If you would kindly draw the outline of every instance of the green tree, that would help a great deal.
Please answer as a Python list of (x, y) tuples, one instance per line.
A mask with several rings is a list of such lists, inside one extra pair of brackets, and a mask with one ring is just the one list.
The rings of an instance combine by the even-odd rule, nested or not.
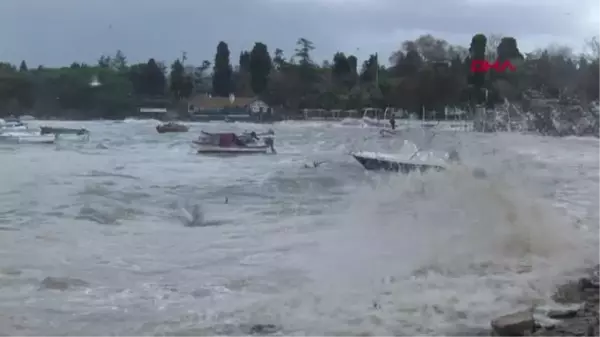
[(151, 96), (160, 97), (164, 96), (166, 87), (166, 79), (164, 71), (160, 65), (151, 57), (143, 69), (142, 75), (142, 79), (146, 81), (146, 90), (145, 94)]
[(0, 66), (0, 111), (5, 111), (11, 114), (18, 114), (25, 110), (30, 109), (33, 105), (32, 84), (28, 77), (25, 73), (16, 71), (13, 67), (4, 67)]
[(183, 65), (178, 58), (171, 66), (170, 79), (170, 90), (173, 96), (178, 100), (190, 97), (192, 93), (193, 89), (193, 81), (191, 77), (186, 75), (184, 69)]
[(97, 63), (99, 67), (104, 68), (108, 68), (111, 66), (112, 58), (109, 56), (103, 55), (98, 59)]
[(27, 72), (28, 70), (27, 64), (26, 64), (25, 60), (22, 60), (19, 67), (19, 71), (22, 72)]
[(255, 94), (260, 95), (266, 90), (270, 73), (273, 67), (271, 58), (266, 45), (257, 41), (254, 46), (250, 54), (250, 65), (251, 83), (252, 89)]
[(334, 54), (332, 68), (332, 75), (337, 79), (341, 80), (351, 72), (350, 65), (346, 56), (343, 52), (338, 52)]
[(246, 51), (242, 51), (240, 54), (239, 61), (239, 67), (241, 71), (248, 72), (249, 74), (251, 66), (250, 65), (250, 61), (251, 57), (250, 52)]
[(210, 68), (211, 64), (209, 60), (204, 60), (201, 66), (195, 68), (193, 80), (194, 88), (196, 92), (211, 92), (211, 84), (209, 80), (208, 82), (206, 71)]
[[(486, 60), (485, 53), (486, 53), (487, 37), (483, 34), (477, 34), (473, 36), (469, 50), (469, 63), (478, 60)], [(470, 72), (468, 79), (468, 82), (472, 89), (473, 97), (475, 103), (479, 103), (483, 102), (484, 98), (482, 90), (485, 88), (486, 74), (485, 72)]]
[(228, 46), (225, 42), (221, 41), (218, 45), (214, 63), (212, 85), (213, 94), (216, 96), (227, 97), (232, 91), (232, 68), (230, 62), (230, 52)]
[(367, 60), (363, 62), (360, 75), (360, 82), (365, 84), (368, 83), (373, 83), (376, 79), (378, 68), (377, 56), (375, 54), (371, 54)]
[(123, 52), (121, 50), (117, 50), (114, 57), (113, 57), (108, 61), (110, 62), (109, 66), (113, 69), (119, 71), (126, 71), (127, 69), (127, 59)]
[(286, 62), (284, 55), (283, 50), (277, 48), (274, 55), (273, 62), (274, 65), (277, 70), (281, 69), (285, 64)]

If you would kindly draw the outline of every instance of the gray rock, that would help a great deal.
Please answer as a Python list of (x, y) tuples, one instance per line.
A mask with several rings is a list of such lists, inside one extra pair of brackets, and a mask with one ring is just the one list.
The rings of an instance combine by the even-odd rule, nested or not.
[(578, 307), (562, 309), (557, 309), (549, 310), (547, 314), (548, 317), (554, 319), (560, 319), (571, 318), (575, 317), (582, 306), (576, 306)]
[(535, 331), (535, 321), (533, 315), (533, 310), (525, 310), (499, 317), (491, 321), (491, 326), (493, 330), (493, 334), (497, 336), (523, 336), (531, 334)]
[(255, 324), (251, 326), (250, 330), (250, 334), (253, 335), (263, 335), (272, 334), (276, 332), (277, 332), (278, 328), (276, 325), (272, 324)]
[(579, 281), (579, 289), (582, 291), (588, 289), (598, 289), (600, 285), (599, 280), (593, 277), (588, 277), (590, 278), (581, 278)]

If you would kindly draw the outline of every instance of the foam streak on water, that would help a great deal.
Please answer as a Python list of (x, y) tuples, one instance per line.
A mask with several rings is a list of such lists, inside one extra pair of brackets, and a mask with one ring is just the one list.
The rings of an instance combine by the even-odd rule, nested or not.
[[(376, 129), (331, 123), (283, 123), (263, 127), (246, 124), (194, 124), (187, 134), (156, 134), (153, 122), (129, 120), (125, 122), (60, 123), (68, 127), (85, 127), (92, 132), (90, 143), (40, 147), (1, 146), (0, 187), (0, 324), (3, 333), (21, 335), (44, 334), (243, 334), (251, 324), (270, 323), (281, 326), (285, 334), (462, 334), (489, 326), (489, 320), (496, 315), (546, 301), (554, 286), (598, 260), (598, 140), (575, 138), (559, 139), (517, 135), (443, 132), (432, 139), (432, 148), (458, 148), (465, 165), (445, 172), (408, 176), (366, 173), (347, 153), (352, 150), (394, 150), (403, 144), (403, 137), (380, 138)], [(275, 129), (278, 155), (226, 158), (196, 156), (188, 143), (202, 131), (231, 130), (238, 131)], [(41, 281), (48, 276), (84, 280), (64, 291), (40, 288)], [(406, 129), (403, 134), (417, 143), (423, 131)], [(202, 225), (188, 225), (194, 209), (201, 213)], [(471, 175), (474, 167), (485, 168), (487, 179)], [(314, 161), (326, 161), (317, 168), (304, 168)]]

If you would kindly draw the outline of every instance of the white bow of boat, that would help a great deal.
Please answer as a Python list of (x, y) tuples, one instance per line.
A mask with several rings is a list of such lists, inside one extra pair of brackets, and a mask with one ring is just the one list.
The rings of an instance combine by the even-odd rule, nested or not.
[(450, 162), (459, 160), (458, 153), (454, 151), (443, 153), (436, 151), (425, 151), (420, 149), (413, 143), (409, 141), (405, 141), (403, 146), (398, 152), (393, 154), (367, 151), (357, 151), (349, 153), (368, 169), (388, 169), (397, 170), (400, 166), (416, 168), (426, 168), (428, 167), (442, 169), (447, 167)]
[(444, 167), (449, 163), (445, 158), (441, 158), (430, 152), (422, 152), (410, 155), (402, 154), (393, 154), (374, 152), (364, 151), (351, 152), (351, 156), (366, 158), (384, 162), (397, 163), (402, 163), (414, 165), (419, 165), (440, 166)]

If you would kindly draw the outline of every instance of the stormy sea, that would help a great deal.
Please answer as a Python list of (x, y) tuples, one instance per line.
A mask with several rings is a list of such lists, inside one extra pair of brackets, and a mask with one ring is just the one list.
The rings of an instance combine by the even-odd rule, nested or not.
[[(51, 145), (0, 145), (0, 335), (213, 335), (217, 334), (362, 335), (468, 334), (489, 328), (492, 318), (536, 304), (548, 303), (556, 286), (582, 273), (582, 269), (598, 263), (599, 141), (595, 138), (558, 138), (512, 133), (479, 133), (440, 129), (423, 146), (445, 150), (453, 148), (459, 152), (463, 163), (446, 171), (404, 175), (365, 171), (348, 153), (354, 150), (393, 152), (407, 139), (420, 143), (422, 129), (408, 128), (402, 137), (381, 137), (375, 128), (336, 122), (283, 122), (270, 125), (191, 123), (188, 133), (157, 134), (155, 121), (127, 120), (123, 121), (70, 122), (35, 121), (30, 124), (84, 127), (92, 132), (89, 143), (61, 142)], [(261, 131), (274, 130), (276, 155), (221, 157), (197, 155), (190, 144), (202, 131)]]

